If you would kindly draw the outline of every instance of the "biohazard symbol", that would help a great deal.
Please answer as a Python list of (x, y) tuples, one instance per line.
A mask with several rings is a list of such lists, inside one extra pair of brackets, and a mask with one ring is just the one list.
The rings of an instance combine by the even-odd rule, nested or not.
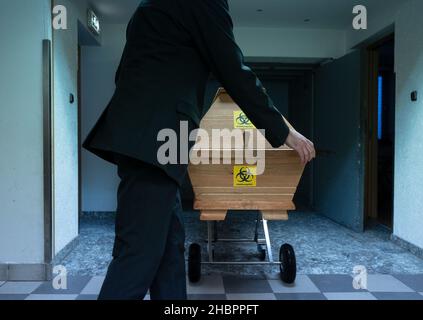
[(256, 187), (257, 183), (257, 167), (255, 166), (234, 166), (233, 171), (233, 183), (234, 187)]
[(236, 119), (237, 124), (241, 126), (251, 126), (251, 122), (245, 114), (246, 113), (241, 112), (237, 118)]
[(254, 177), (253, 173), (252, 173), (250, 168), (246, 167), (241, 167), (236, 177), (238, 183), (250, 183), (253, 181)]
[(239, 129), (255, 129), (255, 127), (253, 124), (246, 115), (246, 114), (241, 111), (235, 111), (234, 110), (233, 115), (234, 128)]

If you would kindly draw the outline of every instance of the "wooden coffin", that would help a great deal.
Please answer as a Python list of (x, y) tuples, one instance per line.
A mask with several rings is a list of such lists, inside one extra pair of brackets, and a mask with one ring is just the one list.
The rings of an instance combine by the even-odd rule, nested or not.
[[(265, 170), (263, 174), (252, 177), (252, 166), (247, 164), (235, 164), (233, 160), (231, 164), (213, 164), (211, 159), (207, 165), (202, 163), (195, 165), (190, 163), (189, 174), (193, 187), (195, 197), (194, 202), (194, 209), (201, 211), (201, 220), (208, 221), (220, 221), (225, 219), (228, 210), (260, 210), (265, 220), (288, 220), (288, 210), (295, 210), (293, 199), (304, 169), (299, 157), (295, 151), (285, 146), (274, 150), (267, 141), (264, 148), (265, 160)], [(210, 109), (201, 122), (199, 127), (212, 134), (212, 129), (229, 129), (240, 128), (236, 122), (240, 115), (245, 119), (240, 108), (230, 97), (223, 88), (219, 90)], [(250, 136), (246, 134), (242, 143), (235, 144), (231, 152), (220, 153), (221, 157), (231, 157), (234, 161), (235, 153), (243, 150)], [(243, 129), (248, 133), (258, 131), (251, 125)], [(210, 158), (214, 149), (213, 143), (210, 142)], [(247, 173), (248, 179), (244, 179)], [(239, 175), (243, 179), (238, 179)]]

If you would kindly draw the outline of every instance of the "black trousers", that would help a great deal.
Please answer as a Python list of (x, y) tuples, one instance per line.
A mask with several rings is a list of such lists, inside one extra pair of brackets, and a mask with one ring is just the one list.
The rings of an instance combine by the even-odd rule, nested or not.
[(113, 251), (113, 259), (109, 266), (108, 271), (99, 296), (98, 300), (142, 300), (150, 289), (151, 300), (183, 300), (187, 298), (186, 291), (186, 279), (184, 253), (184, 246), (185, 236), (182, 218), (181, 202), (178, 184), (159, 168), (136, 160), (124, 157), (118, 157), (118, 173), (121, 180), (118, 190), (118, 201), (115, 231), (116, 235)]

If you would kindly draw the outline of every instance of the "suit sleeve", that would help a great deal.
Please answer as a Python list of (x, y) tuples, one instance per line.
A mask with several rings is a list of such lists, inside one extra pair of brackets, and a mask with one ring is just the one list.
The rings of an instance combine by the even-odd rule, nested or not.
[[(117, 85), (118, 84), (122, 68), (123, 63), (126, 56), (126, 44), (120, 60), (119, 65), (115, 74), (115, 85)], [(132, 21), (132, 17), (128, 24), (126, 30), (126, 40), (128, 37)]]
[(117, 87), (117, 83), (118, 84), (121, 72), (123, 60), (125, 55), (123, 52), (119, 65), (115, 74), (115, 84)]
[(250, 68), (245, 65), (243, 53), (235, 41), (233, 30), (233, 23), (229, 11), (227, 0), (191, 0), (190, 5), (190, 10), (193, 17), (194, 25), (190, 29), (199, 51), (213, 73), (222, 84), (230, 95), (257, 128), (266, 130), (266, 138), (273, 147), (279, 147), (284, 144), (289, 133), (289, 128), (283, 120), (281, 114), (275, 107), (271, 99), (267, 94), (261, 82)]

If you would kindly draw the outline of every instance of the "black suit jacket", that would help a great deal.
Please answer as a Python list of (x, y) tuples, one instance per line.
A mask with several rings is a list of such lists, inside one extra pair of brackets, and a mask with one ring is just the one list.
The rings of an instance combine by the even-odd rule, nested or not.
[(110, 102), (84, 143), (84, 147), (107, 161), (115, 162), (114, 154), (123, 154), (161, 167), (173, 178), (181, 184), (187, 170), (187, 165), (160, 165), (157, 159), (157, 150), (163, 142), (157, 142), (158, 132), (165, 127), (179, 132), (179, 121), (187, 120), (191, 129), (198, 128), (202, 116), (207, 111), (203, 105), (205, 89), (211, 71), (215, 75), (236, 103), (240, 106), (256, 127), (266, 130), (266, 139), (275, 147), (281, 146), (286, 140), (289, 130), (257, 77), (244, 63), (244, 57), (234, 38), (233, 27), (227, 0), (143, 0), (134, 14), (127, 28), (127, 41), (116, 76), (116, 90)]

